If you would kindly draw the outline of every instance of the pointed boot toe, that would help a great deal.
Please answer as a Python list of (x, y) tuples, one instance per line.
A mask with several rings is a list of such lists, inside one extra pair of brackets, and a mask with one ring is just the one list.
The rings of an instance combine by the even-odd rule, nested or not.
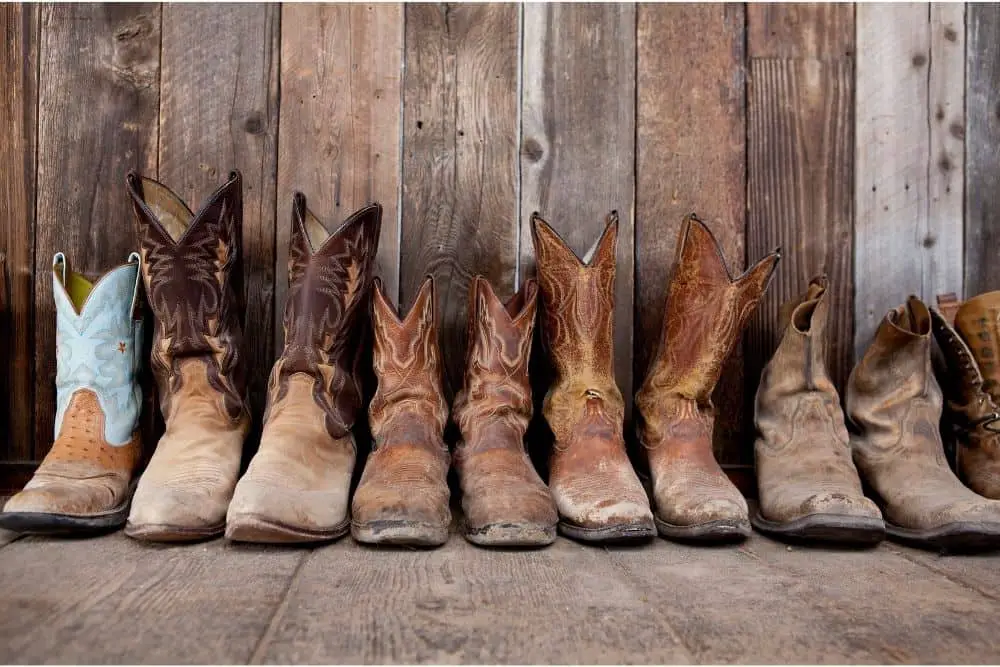
[(693, 499), (681, 507), (673, 506), (672, 511), (657, 509), (655, 517), (656, 526), (661, 536), (682, 541), (727, 543), (742, 541), (751, 535), (752, 531), (746, 503), (735, 488), (737, 498), (722, 497), (722, 492), (715, 490), (699, 501), (693, 498), (693, 493), (687, 494)]
[(119, 529), (124, 525), (129, 507), (130, 493), (127, 482), (114, 475), (97, 475), (93, 477), (77, 479), (54, 476), (44, 473), (35, 477), (23, 490), (9, 499), (0, 513), (0, 527), (24, 534), (63, 534), (99, 532)]

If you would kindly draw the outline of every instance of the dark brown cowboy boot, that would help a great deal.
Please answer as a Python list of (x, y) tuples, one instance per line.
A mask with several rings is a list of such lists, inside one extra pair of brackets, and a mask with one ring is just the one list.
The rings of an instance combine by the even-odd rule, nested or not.
[(551, 544), (555, 539), (558, 516), (552, 496), (535, 469), (525, 450), (523, 440), (532, 412), (531, 388), (528, 373), (537, 302), (537, 282), (529, 279), (505, 306), (496, 296), (486, 278), (476, 276), (471, 287), (469, 310), (469, 348), (466, 361), (465, 386), (455, 399), (454, 416), (463, 437), (455, 452), (455, 464), (461, 485), (467, 539), (475, 544), (499, 546), (526, 546)]
[(427, 276), (409, 313), (402, 320), (384, 293), (380, 280), (375, 280), (372, 315), (374, 336), (373, 364), (379, 385), (369, 407), (369, 419), (373, 440), (373, 446), (352, 503), (352, 535), (356, 541), (372, 544), (438, 546), (447, 542), (451, 518), (447, 480), (450, 458), (443, 436), (449, 409), (442, 390), (442, 363), (438, 343), (433, 279)]
[(656, 524), (662, 536), (690, 540), (723, 541), (742, 539), (751, 533), (746, 501), (717, 464), (712, 448), (715, 415), (711, 396), (725, 362), (764, 293), (781, 255), (774, 251), (737, 279), (732, 278), (718, 243), (708, 228), (695, 215), (688, 215), (682, 225), (677, 246), (676, 264), (668, 292), (661, 342), (635, 402), (639, 417), (638, 436), (648, 455), (656, 514)]
[(307, 207), (305, 195), (295, 193), (288, 264), (289, 284), (283, 319), (285, 347), (272, 370), (260, 447), (237, 486), (227, 514), (226, 536), (234, 540), (256, 542), (304, 542), (337, 538), (349, 531), (348, 499), (356, 452), (352, 429), (362, 402), (362, 391), (355, 370), (367, 317), (367, 296), (380, 232), (381, 206), (372, 203), (356, 212), (331, 235)]
[(550, 463), (549, 484), (561, 518), (559, 528), (566, 536), (587, 541), (614, 541), (655, 537), (655, 529), (647, 495), (627, 456), (623, 434), (624, 402), (614, 377), (613, 321), (618, 217), (613, 212), (604, 232), (583, 262), (542, 218), (532, 214), (532, 228), (538, 278), (543, 304), (542, 324), (547, 351), (555, 375), (544, 401), (543, 414), (555, 437)]
[(954, 298), (949, 301), (938, 296), (941, 312), (931, 310), (934, 334), (946, 363), (945, 372), (940, 374), (947, 415), (954, 431), (956, 448), (956, 465), (959, 477), (977, 493), (991, 499), (1000, 499), (1000, 292), (988, 292), (960, 304)]
[(760, 506), (752, 518), (753, 525), (760, 530), (781, 537), (866, 545), (880, 542), (885, 537), (885, 526), (877, 506), (863, 494), (860, 478), (852, 460), (849, 438), (838, 393), (826, 370), (828, 308), (827, 277), (819, 276), (811, 281), (807, 293), (784, 306), (782, 319), (788, 326), (774, 355), (763, 371), (756, 397), (755, 421), (757, 432), (755, 454)]
[(141, 267), (148, 301), (156, 322), (150, 362), (157, 384), (166, 429), (136, 489), (125, 532), (135, 538), (162, 541), (181, 541), (210, 537), (223, 533), (226, 513), (239, 472), (243, 442), (251, 421), (245, 398), (245, 379), (242, 343), (243, 294), (240, 255), (242, 215), (242, 181), (239, 172), (234, 172), (196, 214), (164, 185), (130, 172), (126, 180), (139, 225)]
[(863, 476), (877, 495), (890, 537), (924, 547), (955, 550), (1000, 548), (1000, 501), (986, 499), (965, 487), (949, 468), (945, 458), (939, 426), (942, 408), (942, 394), (931, 368), (931, 316), (925, 304), (916, 297), (910, 297), (906, 304), (889, 311), (876, 332), (874, 340), (849, 377), (847, 392), (847, 407), (854, 460)]

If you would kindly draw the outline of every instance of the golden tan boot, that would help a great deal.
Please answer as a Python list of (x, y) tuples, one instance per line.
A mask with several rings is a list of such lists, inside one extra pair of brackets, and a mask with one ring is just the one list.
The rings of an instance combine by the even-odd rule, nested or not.
[(374, 368), (379, 384), (369, 407), (369, 421), (374, 443), (352, 503), (352, 535), (356, 541), (373, 544), (436, 546), (447, 542), (451, 518), (447, 480), (450, 458), (443, 436), (449, 410), (442, 389), (442, 363), (438, 344), (433, 279), (428, 276), (422, 284), (412, 308), (405, 318), (399, 320), (394, 307), (383, 292), (381, 282), (376, 278), (373, 292)]
[(127, 264), (114, 268), (94, 284), (69, 269), (65, 255), (57, 252), (53, 264), (53, 287), (56, 310), (56, 346), (57, 350), (55, 442), (24, 489), (9, 500), (0, 514), (0, 527), (30, 534), (81, 533), (120, 528), (125, 522), (132, 491), (132, 477), (142, 455), (138, 423), (143, 401), (137, 377), (142, 364), (142, 322), (136, 308), (139, 283), (139, 256), (133, 252)]
[(544, 401), (543, 414), (555, 437), (550, 463), (549, 485), (561, 518), (559, 529), (569, 537), (589, 541), (613, 541), (650, 538), (656, 535), (648, 498), (628, 458), (623, 437), (624, 402), (614, 377), (613, 321), (618, 215), (610, 215), (605, 231), (582, 262), (545, 221), (533, 213), (532, 228), (539, 283), (543, 302), (542, 324), (547, 351), (555, 375)]
[(480, 545), (511, 546), (547, 545), (555, 541), (558, 516), (552, 496), (528, 457), (523, 440), (532, 412), (532, 399), (528, 371), (537, 304), (537, 282), (529, 279), (505, 306), (496, 296), (486, 278), (476, 276), (470, 289), (468, 349), (464, 387), (455, 399), (454, 416), (463, 437), (455, 452), (455, 464), (461, 485), (467, 540)]
[(305, 542), (337, 538), (349, 531), (348, 498), (355, 463), (356, 447), (351, 429), (364, 398), (355, 369), (367, 319), (367, 296), (379, 238), (381, 207), (375, 203), (356, 212), (331, 235), (307, 208), (305, 197), (298, 192), (294, 197), (288, 266), (289, 284), (283, 319), (286, 346), (272, 370), (260, 447), (243, 478), (239, 481), (227, 513), (226, 536), (234, 540), (257, 542)]
[(147, 297), (156, 322), (150, 363), (156, 380), (166, 430), (137, 486), (125, 533), (134, 538), (161, 541), (184, 541), (214, 536), (223, 533), (226, 512), (239, 472), (243, 442), (251, 421), (245, 399), (245, 380), (242, 341), (243, 290), (240, 257), (242, 214), (241, 175), (234, 172), (196, 214), (164, 185), (130, 172), (127, 182), (138, 222), (143, 275)]
[(877, 506), (863, 494), (860, 478), (852, 460), (848, 433), (838, 394), (826, 370), (828, 299), (826, 276), (818, 276), (811, 281), (807, 293), (783, 306), (784, 335), (774, 355), (763, 371), (756, 397), (755, 423), (757, 430), (755, 457), (760, 506), (751, 519), (755, 528), (779, 537), (866, 545), (880, 542), (885, 537), (885, 526)]
[(1000, 547), (1000, 501), (986, 499), (964, 486), (947, 465), (939, 428), (942, 406), (942, 394), (933, 374), (931, 362), (931, 316), (925, 304), (916, 297), (910, 297), (906, 304), (889, 311), (876, 332), (874, 340), (849, 377), (847, 392), (847, 407), (854, 460), (862, 475), (877, 495), (890, 537), (923, 547), (958, 550)]
[(648, 455), (656, 514), (656, 524), (662, 536), (691, 540), (722, 541), (742, 539), (751, 533), (746, 501), (717, 464), (712, 447), (715, 414), (711, 396), (725, 362), (764, 293), (780, 257), (776, 250), (735, 280), (729, 274), (721, 249), (709, 229), (693, 214), (684, 219), (678, 240), (676, 267), (669, 287), (660, 345), (635, 402), (639, 417), (638, 436)]

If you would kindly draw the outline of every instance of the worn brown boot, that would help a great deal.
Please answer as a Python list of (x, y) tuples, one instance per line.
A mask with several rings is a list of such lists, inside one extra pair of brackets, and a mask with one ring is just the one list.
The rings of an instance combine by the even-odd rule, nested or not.
[[(988, 498), (1000, 499), (1000, 393), (1000, 292), (989, 292), (973, 298), (960, 305), (954, 299), (947, 305), (939, 298), (940, 306), (953, 305), (954, 309), (942, 307), (941, 312), (931, 310), (934, 334), (946, 362), (945, 372), (940, 375), (947, 413), (955, 434), (957, 471), (960, 478), (975, 492)], [(952, 321), (948, 310), (954, 310)]]
[(352, 536), (359, 542), (374, 544), (437, 546), (447, 542), (451, 518), (447, 480), (450, 458), (443, 436), (449, 409), (442, 390), (442, 363), (438, 343), (433, 279), (429, 275), (424, 281), (409, 313), (402, 320), (384, 293), (380, 280), (375, 279), (372, 316), (374, 336), (373, 364), (379, 385), (369, 407), (369, 417), (373, 446), (352, 503)]
[(656, 535), (648, 498), (627, 456), (623, 434), (624, 402), (614, 377), (613, 321), (618, 217), (612, 212), (604, 232), (583, 262), (538, 214), (531, 215), (538, 278), (543, 304), (542, 324), (547, 351), (555, 376), (544, 400), (543, 414), (555, 437), (550, 463), (549, 485), (560, 515), (559, 529), (569, 537), (590, 542), (647, 539)]
[(1000, 548), (1000, 501), (986, 499), (965, 487), (950, 469), (945, 459), (939, 426), (942, 408), (942, 394), (933, 374), (931, 360), (931, 316), (925, 304), (916, 297), (910, 297), (906, 304), (889, 311), (876, 332), (874, 340), (848, 379), (847, 408), (854, 460), (863, 476), (877, 495), (890, 537), (924, 547), (955, 550)]
[(712, 447), (715, 414), (711, 396), (725, 362), (764, 293), (780, 257), (776, 250), (735, 280), (731, 276), (718, 243), (708, 228), (695, 215), (688, 215), (682, 224), (677, 246), (676, 264), (669, 288), (660, 345), (636, 399), (639, 438), (648, 455), (656, 514), (656, 524), (662, 536), (690, 540), (717, 541), (741, 540), (751, 533), (746, 500), (717, 464)]
[(243, 294), (240, 255), (242, 215), (242, 181), (239, 172), (234, 172), (196, 214), (164, 185), (130, 172), (126, 181), (138, 220), (142, 273), (155, 325), (150, 363), (156, 380), (166, 430), (137, 486), (125, 532), (133, 538), (161, 541), (180, 541), (206, 538), (223, 533), (226, 513), (239, 473), (243, 441), (251, 421), (245, 398), (245, 379), (242, 343)]
[(455, 464), (461, 485), (467, 539), (476, 544), (498, 546), (526, 546), (551, 544), (556, 538), (557, 511), (552, 496), (528, 457), (523, 440), (532, 412), (531, 388), (528, 373), (537, 302), (537, 282), (529, 279), (505, 306), (496, 296), (486, 278), (476, 276), (470, 289), (468, 349), (464, 387), (455, 400), (454, 417), (463, 437), (455, 452)]
[(864, 545), (876, 544), (885, 537), (885, 526), (877, 506), (863, 494), (860, 478), (852, 460), (849, 438), (838, 394), (826, 370), (828, 302), (827, 277), (819, 276), (811, 281), (807, 293), (784, 306), (782, 319), (788, 325), (776, 352), (763, 371), (756, 397), (755, 423), (757, 430), (755, 456), (759, 495), (759, 508), (752, 518), (753, 527), (778, 537)]
[(233, 540), (255, 542), (305, 542), (333, 539), (349, 532), (348, 499), (356, 452), (352, 429), (363, 395), (355, 370), (367, 317), (367, 297), (379, 236), (382, 208), (375, 203), (356, 212), (331, 235), (306, 206), (305, 195), (295, 193), (288, 263), (289, 283), (283, 319), (285, 346), (271, 373), (261, 444), (247, 471), (237, 485), (227, 513), (226, 536)]

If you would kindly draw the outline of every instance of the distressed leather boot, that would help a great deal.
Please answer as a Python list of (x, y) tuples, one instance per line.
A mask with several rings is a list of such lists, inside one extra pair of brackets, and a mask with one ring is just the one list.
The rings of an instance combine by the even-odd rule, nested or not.
[(156, 322), (150, 361), (166, 428), (137, 487), (125, 531), (133, 538), (158, 541), (185, 541), (211, 537), (223, 533), (226, 513), (239, 473), (243, 442), (251, 421), (245, 398), (245, 379), (242, 343), (243, 288), (240, 257), (242, 214), (242, 181), (239, 172), (234, 172), (196, 214), (164, 185), (131, 172), (126, 180), (138, 222), (143, 276), (148, 301)]
[(142, 364), (142, 320), (137, 308), (139, 280), (139, 254), (133, 253), (125, 264), (110, 271), (94, 284), (71, 270), (63, 253), (56, 253), (53, 263), (53, 288), (56, 311), (56, 411), (53, 446), (23, 490), (9, 500), (0, 514), (0, 527), (24, 533), (46, 534), (95, 532), (120, 528), (125, 522), (133, 487), (131, 480), (142, 455), (138, 423), (143, 399), (137, 376)]
[(1000, 392), (1000, 292), (989, 292), (973, 298), (960, 305), (954, 300), (945, 304), (939, 296), (940, 312), (931, 309), (933, 330), (946, 364), (945, 372), (939, 375), (944, 395), (946, 412), (955, 435), (957, 472), (962, 481), (978, 494), (993, 499), (1000, 499)]
[(352, 535), (356, 541), (371, 544), (438, 546), (447, 542), (451, 520), (447, 479), (450, 457), (443, 436), (449, 409), (442, 390), (442, 364), (438, 343), (433, 279), (427, 276), (407, 317), (400, 319), (377, 278), (374, 282), (372, 315), (374, 338), (373, 363), (378, 385), (369, 407), (369, 421), (374, 444), (352, 502)]
[(555, 437), (550, 460), (549, 485), (560, 515), (559, 529), (568, 537), (592, 542), (648, 539), (656, 535), (647, 495), (627, 456), (623, 435), (624, 401), (614, 377), (613, 321), (618, 217), (612, 212), (602, 235), (582, 262), (546, 222), (533, 213), (532, 228), (539, 284), (543, 303), (542, 326), (548, 355), (555, 375), (544, 400), (543, 414)]
[(677, 245), (676, 265), (668, 291), (662, 335), (656, 355), (636, 396), (638, 436), (648, 456), (653, 489), (657, 528), (662, 536), (688, 540), (727, 541), (743, 539), (751, 533), (746, 500), (717, 464), (712, 447), (715, 416), (711, 396), (725, 362), (764, 293), (780, 257), (778, 250), (767, 256), (737, 279), (732, 279), (721, 249), (711, 232), (695, 215), (688, 215), (682, 224)]
[(288, 266), (289, 282), (283, 318), (286, 345), (272, 369), (260, 447), (236, 488), (227, 513), (226, 535), (229, 539), (252, 542), (307, 542), (337, 538), (349, 531), (348, 499), (357, 450), (352, 430), (363, 397), (356, 366), (367, 320), (367, 297), (379, 236), (382, 208), (375, 203), (356, 212), (331, 235), (306, 206), (306, 198), (298, 192), (294, 197)]
[(788, 325), (776, 352), (763, 371), (756, 397), (755, 423), (757, 431), (755, 456), (760, 505), (751, 520), (755, 528), (778, 537), (863, 545), (876, 544), (885, 537), (885, 526), (877, 506), (863, 494), (860, 478), (852, 460), (849, 438), (839, 396), (826, 368), (828, 308), (827, 277), (819, 276), (811, 281), (806, 294), (784, 305), (781, 319)]
[(497, 298), (487, 280), (477, 275), (471, 287), (468, 317), (468, 348), (464, 387), (455, 400), (454, 417), (463, 437), (455, 452), (455, 464), (462, 490), (462, 503), (466, 522), (465, 535), (469, 541), (481, 545), (504, 546), (533, 546), (550, 544), (555, 540), (558, 515), (552, 496), (528, 457), (523, 440), (533, 410), (528, 370), (537, 305), (537, 282), (529, 279), (506, 305)]
[(853, 455), (856, 465), (877, 496), (890, 537), (922, 547), (955, 550), (990, 549), (1000, 547), (1000, 501), (986, 499), (965, 487), (949, 468), (945, 458), (939, 426), (942, 408), (942, 394), (933, 374), (931, 359), (931, 316), (925, 304), (912, 295), (905, 304), (888, 312), (876, 332), (874, 340), (848, 379), (847, 407)]

